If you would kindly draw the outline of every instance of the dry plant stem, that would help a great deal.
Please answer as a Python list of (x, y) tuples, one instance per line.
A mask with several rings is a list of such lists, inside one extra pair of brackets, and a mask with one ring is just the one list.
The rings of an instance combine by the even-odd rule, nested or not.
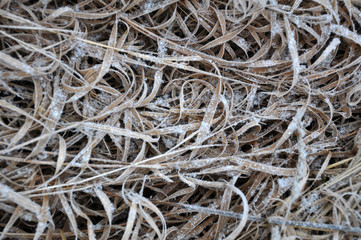
[(291, 239), (296, 236), (303, 239), (352, 239), (360, 237), (361, 215), (360, 197), (361, 187), (361, 2), (351, 0), (279, 1), (221, 0), (164, 0), (10, 1), (2, 0), (0, 7), (0, 238), (67, 239), (201, 239)]
[[(288, 220), (273, 218), (274, 217), (266, 218), (249, 215), (247, 219), (249, 221), (262, 222), (266, 222), (270, 224), (293, 226), (310, 229), (316, 230), (333, 231), (341, 231), (346, 233), (350, 233), (361, 234), (361, 228), (351, 227), (339, 225), (331, 224), (327, 224), (307, 222), (296, 221)], [(226, 211), (198, 206), (185, 204), (181, 204), (165, 202), (161, 202), (159, 203), (172, 205), (182, 207), (189, 210), (197, 212), (202, 212), (216, 215), (242, 219), (244, 216), (243, 214)]]

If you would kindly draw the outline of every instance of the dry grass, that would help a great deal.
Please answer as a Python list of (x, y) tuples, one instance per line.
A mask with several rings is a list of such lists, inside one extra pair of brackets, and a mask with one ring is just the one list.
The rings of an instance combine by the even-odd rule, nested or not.
[(178, 0), (159, 1), (155, 0), (17, 1), (1, 0), (0, 8), (0, 239), (263, 239), (356, 239), (361, 237), (361, 130), (361, 2), (354, 0), (336, 1), (230, 0), (222, 1)]

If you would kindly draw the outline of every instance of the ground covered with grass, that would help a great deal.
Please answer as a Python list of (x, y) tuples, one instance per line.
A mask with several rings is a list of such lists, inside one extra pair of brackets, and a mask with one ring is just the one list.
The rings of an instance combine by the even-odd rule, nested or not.
[(0, 5), (0, 239), (205, 239), (357, 239), (361, 237), (361, 28), (361, 2), (354, 0), (335, 1), (231, 0), (119, 0), (17, 1), (1, 0)]

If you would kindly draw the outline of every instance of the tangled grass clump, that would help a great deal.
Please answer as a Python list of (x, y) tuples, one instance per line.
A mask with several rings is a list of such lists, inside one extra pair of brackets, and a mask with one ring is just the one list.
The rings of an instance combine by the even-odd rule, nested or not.
[(2, 0), (0, 7), (0, 239), (263, 239), (355, 239), (361, 236), (361, 208), (360, 203), (361, 167), (361, 2), (352, 0), (338, 1), (229, 0), (225, 1), (193, 0), (152, 0), (20, 1)]

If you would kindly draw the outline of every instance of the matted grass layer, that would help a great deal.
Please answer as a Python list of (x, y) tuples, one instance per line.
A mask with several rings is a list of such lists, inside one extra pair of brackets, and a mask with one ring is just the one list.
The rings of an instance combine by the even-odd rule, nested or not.
[(357, 239), (361, 237), (361, 175), (361, 4), (357, 0), (271, 1), (150, 0), (20, 1), (1, 0), (0, 8), (0, 239), (263, 239)]

